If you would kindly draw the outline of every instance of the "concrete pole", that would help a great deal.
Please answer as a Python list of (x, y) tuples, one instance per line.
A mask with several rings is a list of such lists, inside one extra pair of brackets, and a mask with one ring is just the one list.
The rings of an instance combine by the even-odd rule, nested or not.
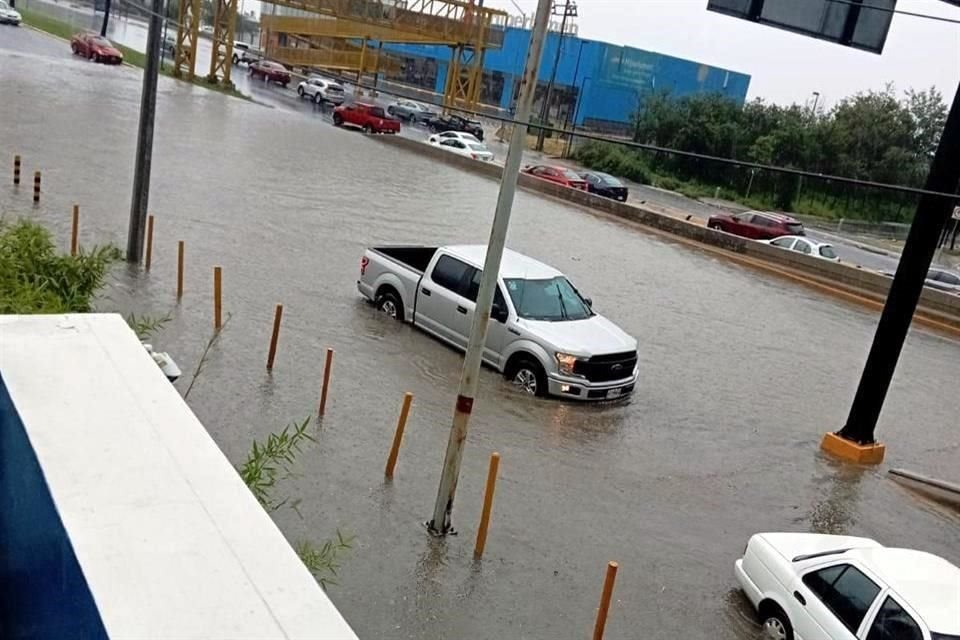
[(495, 214), (489, 238), (481, 282), (479, 288), (466, 355), (459, 385), (458, 395), (433, 516), (427, 528), (435, 535), (446, 535), (451, 529), (450, 519), (469, 422), (477, 387), (484, 344), (500, 267), (520, 167), (525, 146), (527, 130), (550, 12), (551, 0), (539, 0), (533, 31), (520, 87), (516, 120), (520, 123), (514, 127), (502, 177)]
[(157, 88), (161, 39), (161, 17), (163, 9), (163, 0), (152, 0), (147, 42), (146, 61), (143, 77), (133, 189), (128, 231), (126, 258), (127, 262), (139, 264), (143, 256), (144, 242), (144, 235), (148, 204)]

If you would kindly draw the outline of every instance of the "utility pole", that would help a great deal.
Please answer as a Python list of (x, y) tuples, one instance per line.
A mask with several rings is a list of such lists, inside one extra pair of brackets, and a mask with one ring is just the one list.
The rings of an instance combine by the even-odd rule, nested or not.
[(104, 5), (104, 11), (103, 20), (101, 26), (100, 35), (106, 38), (109, 19), (111, 8), (111, 0), (105, 0)]
[[(571, 0), (564, 0), (561, 24), (557, 48), (550, 80), (548, 83), (540, 113), (540, 125), (546, 124), (549, 116), (549, 106), (553, 87), (556, 78), (565, 29), (566, 21), (568, 17), (577, 17), (578, 13), (576, 3)], [(545, 129), (540, 128), (538, 134), (536, 150), (541, 152), (543, 149), (545, 136)], [(560, 5), (554, 4), (552, 8), (552, 12), (556, 12)]]
[(146, 63), (143, 76), (132, 199), (129, 219), (126, 260), (132, 263), (139, 263), (142, 257), (144, 245), (144, 235), (148, 204), (157, 88), (161, 39), (161, 14), (163, 10), (163, 0), (152, 0), (151, 12), (147, 42)]
[[(956, 198), (923, 193), (920, 199), (875, 335), (859, 385), (845, 427), (835, 435), (859, 445), (875, 444), (874, 431), (922, 290), (942, 230), (949, 219), (956, 203)], [(958, 86), (925, 186), (925, 190), (944, 193), (956, 193), (960, 176), (960, 86)]]
[(440, 537), (451, 531), (450, 519), (470, 417), (475, 398), (489, 319), (500, 268), (519, 171), (525, 146), (527, 130), (550, 13), (551, 0), (539, 0), (524, 70), (520, 85), (516, 119), (504, 168), (493, 222), (490, 234), (472, 322), (471, 331), (458, 390), (458, 394), (437, 497), (432, 520), (427, 523), (428, 531)]

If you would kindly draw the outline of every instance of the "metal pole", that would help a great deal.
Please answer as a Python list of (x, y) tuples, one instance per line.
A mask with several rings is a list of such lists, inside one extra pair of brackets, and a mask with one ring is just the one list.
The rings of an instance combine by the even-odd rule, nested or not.
[(148, 203), (158, 75), (161, 33), (161, 13), (163, 9), (163, 0), (152, 0), (152, 8), (147, 42), (146, 61), (143, 77), (133, 189), (129, 221), (126, 257), (127, 262), (139, 264), (143, 255), (145, 227)]
[[(168, 0), (164, 0), (163, 21), (163, 27), (161, 48), (160, 69), (163, 71), (166, 52), (168, 28)], [(174, 59), (175, 57), (175, 51), (174, 53)]]
[(550, 12), (551, 0), (539, 0), (530, 44), (520, 86), (516, 119), (520, 124), (514, 126), (502, 176), (495, 214), (489, 238), (482, 276), (476, 302), (469, 341), (461, 376), (453, 419), (432, 520), (426, 526), (435, 535), (446, 535), (451, 529), (450, 518), (458, 480), (461, 460), (480, 371), (483, 348), (508, 228), (510, 216), (526, 139), (527, 125), (530, 115)]
[(104, 7), (104, 12), (103, 19), (101, 25), (100, 34), (102, 37), (106, 37), (107, 33), (109, 19), (111, 8), (111, 0), (105, 0)]
[(572, 123), (570, 127), (570, 132), (565, 152), (563, 157), (569, 157), (571, 152), (572, 144), (575, 135), (580, 106), (582, 102), (584, 90), (585, 90), (588, 81), (592, 80), (591, 75), (584, 78), (578, 91), (577, 101), (574, 110)]
[[(556, 76), (561, 52), (566, 20), (569, 13), (569, 4), (570, 0), (565, 0), (561, 26), (558, 38), (558, 43), (551, 76), (547, 86), (540, 114), (540, 124), (544, 126), (549, 115), (549, 104), (553, 86)], [(543, 150), (546, 131), (541, 127), (538, 133), (536, 148), (537, 152)]]
[[(836, 435), (859, 444), (870, 444), (874, 442), (874, 430), (928, 272), (941, 230), (950, 218), (955, 203), (953, 199), (924, 193), (920, 199), (875, 335), (859, 385), (845, 427)], [(960, 181), (960, 86), (958, 86), (925, 186), (925, 190), (954, 193)]]
[[(584, 42), (581, 39), (579, 48), (572, 81), (572, 86), (577, 87), (577, 80)], [(568, 134), (568, 141), (563, 154), (563, 157), (567, 157), (572, 144), (573, 132)], [(568, 108), (564, 125), (564, 129), (570, 129), (570, 124), (571, 113)], [(580, 101), (580, 90), (578, 89), (575, 103), (574, 114), (574, 120)], [(574, 122), (574, 130), (575, 128), (575, 120)]]

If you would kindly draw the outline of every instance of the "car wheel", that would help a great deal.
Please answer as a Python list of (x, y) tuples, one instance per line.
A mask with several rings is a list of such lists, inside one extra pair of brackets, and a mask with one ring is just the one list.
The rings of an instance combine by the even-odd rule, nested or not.
[(323, 100), (323, 98), (320, 93), (319, 91), (314, 94), (313, 98), (314, 102), (318, 105), (322, 104)]
[(235, 53), (232, 57), (232, 61), (233, 65), (238, 65), (239, 63), (239, 58)]
[(794, 636), (792, 627), (787, 616), (779, 607), (770, 606), (762, 616), (762, 628), (764, 636), (767, 640), (793, 640)]
[(364, 134), (365, 133), (369, 135), (374, 133), (374, 131), (373, 127), (369, 124), (365, 124), (363, 127)]
[(388, 114), (392, 116), (394, 115), (394, 110), (393, 106), (388, 106), (387, 111)]
[(334, 114), (333, 118), (333, 122), (334, 126), (338, 127), (342, 126), (343, 122), (342, 117), (338, 114)]
[(397, 294), (391, 290), (387, 290), (378, 297), (376, 303), (376, 308), (390, 317), (399, 321), (403, 321), (403, 305)]
[(522, 358), (512, 365), (508, 371), (506, 376), (508, 380), (526, 394), (534, 396), (544, 396), (547, 392), (547, 381), (545, 372), (540, 364), (528, 358)]
[(303, 98), (305, 94), (305, 92), (303, 86), (298, 86), (297, 91), (298, 97)]

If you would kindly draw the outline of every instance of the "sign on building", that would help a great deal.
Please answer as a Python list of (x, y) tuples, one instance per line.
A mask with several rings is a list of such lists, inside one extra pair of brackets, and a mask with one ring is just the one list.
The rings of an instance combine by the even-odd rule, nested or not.
[(707, 9), (713, 11), (806, 35), (878, 54), (882, 52), (897, 0), (708, 0)]

